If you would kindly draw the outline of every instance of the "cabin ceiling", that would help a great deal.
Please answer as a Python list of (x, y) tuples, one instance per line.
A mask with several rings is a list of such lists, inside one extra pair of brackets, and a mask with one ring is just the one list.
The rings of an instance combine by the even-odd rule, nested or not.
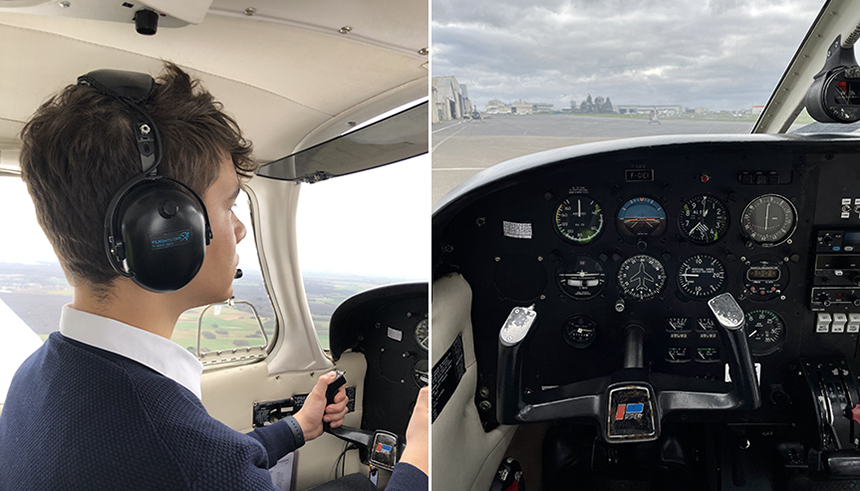
[[(254, 144), (257, 159), (264, 162), (288, 155), (307, 134), (351, 108), (412, 81), (427, 79), (427, 56), (417, 53), (428, 44), (427, 0), (387, 0), (356, 2), (349, 0), (294, 1), (266, 0), (239, 3), (233, 0), (214, 0), (201, 24), (175, 28), (160, 28), (154, 36), (139, 36), (131, 23), (21, 13), (7, 6), (16, 2), (0, 0), (0, 147), (15, 148), (23, 123), (45, 99), (84, 73), (99, 68), (159, 72), (162, 60), (170, 60), (195, 74), (235, 118)], [(256, 10), (254, 17), (242, 14), (252, 4)], [(347, 25), (353, 30), (345, 35), (337, 31)]]

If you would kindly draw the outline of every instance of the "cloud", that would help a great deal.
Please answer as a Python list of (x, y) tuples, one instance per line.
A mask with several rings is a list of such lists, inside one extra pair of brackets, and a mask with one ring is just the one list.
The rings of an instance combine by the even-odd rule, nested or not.
[[(615, 104), (682, 104), (686, 106), (734, 109), (765, 103), (821, 7), (819, 0), (709, 0), (678, 0), (544, 1), (539, 3), (526, 0), (433, 0), (433, 76), (452, 75), (469, 87), (470, 97), (482, 107), (491, 99), (519, 99), (568, 105), (570, 100), (581, 102), (588, 94), (609, 96)], [(557, 94), (570, 94), (560, 103)]]

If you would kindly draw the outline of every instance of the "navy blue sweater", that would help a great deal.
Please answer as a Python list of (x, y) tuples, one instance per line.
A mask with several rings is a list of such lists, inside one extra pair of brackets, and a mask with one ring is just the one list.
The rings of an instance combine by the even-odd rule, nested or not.
[[(59, 333), (55, 333), (21, 366), (13, 379), (0, 418), (0, 490), (91, 489), (216, 490), (276, 490), (267, 469), (296, 447), (289, 427), (282, 421), (246, 434), (236, 432), (210, 416), (195, 395), (176, 382), (130, 359), (65, 338)], [(411, 465), (398, 464), (388, 489), (427, 489), (427, 477)]]

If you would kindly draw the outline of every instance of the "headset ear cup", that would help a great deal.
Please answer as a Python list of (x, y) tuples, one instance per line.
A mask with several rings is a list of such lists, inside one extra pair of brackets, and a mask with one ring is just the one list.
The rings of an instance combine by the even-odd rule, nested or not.
[(182, 184), (167, 178), (159, 178), (151, 180), (144, 180), (131, 187), (117, 206), (116, 218), (117, 230), (122, 241), (128, 270), (136, 284), (150, 291), (164, 293), (178, 290), (190, 282), (202, 266), (208, 241), (208, 222), (202, 202)]

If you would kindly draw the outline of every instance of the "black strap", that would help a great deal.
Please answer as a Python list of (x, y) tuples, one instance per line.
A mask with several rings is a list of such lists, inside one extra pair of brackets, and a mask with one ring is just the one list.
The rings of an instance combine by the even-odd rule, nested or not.
[(149, 74), (143, 73), (104, 69), (99, 69), (80, 76), (77, 80), (78, 85), (92, 87), (101, 93), (110, 96), (123, 103), (133, 110), (131, 114), (132, 126), (140, 158), (141, 170), (144, 175), (155, 175), (157, 167), (161, 161), (162, 149), (160, 135), (156, 126), (144, 105), (153, 95), (157, 86), (156, 82)]
[(305, 439), (300, 425), (296, 419), (292, 416), (289, 416), (283, 419), (288, 424), (294, 439), (297, 449), (305, 444)]

